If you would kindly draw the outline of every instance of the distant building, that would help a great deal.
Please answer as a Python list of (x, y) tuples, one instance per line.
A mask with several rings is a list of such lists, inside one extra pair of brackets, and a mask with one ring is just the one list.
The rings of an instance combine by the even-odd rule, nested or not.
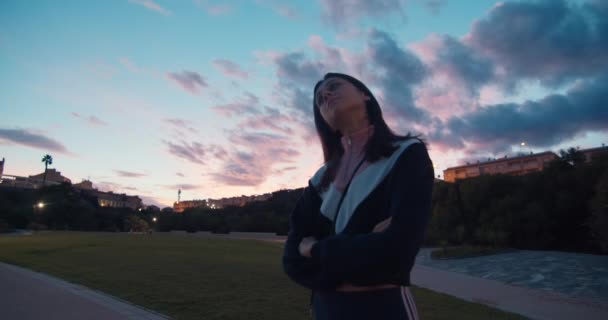
[(71, 183), (71, 180), (66, 177), (62, 176), (60, 172), (55, 169), (46, 169), (46, 181), (45, 178), (45, 172), (36, 175), (32, 175), (27, 178), (32, 183), (36, 185), (40, 185), (40, 186), (44, 183), (54, 185), (52, 184)]
[(135, 210), (142, 208), (142, 200), (137, 196), (131, 196), (124, 194), (120, 194), (111, 192), (106, 192), (100, 191), (94, 188), (92, 182), (89, 180), (84, 180), (81, 182), (73, 185), (73, 187), (82, 191), (87, 194), (88, 194), (97, 198), (98, 204), (102, 207), (125, 208), (129, 208)]
[(33, 189), (37, 188), (37, 186), (29, 181), (28, 178), (15, 176), (3, 175), (0, 183), (0, 187), (5, 187), (23, 189)]
[(533, 172), (541, 171), (552, 161), (559, 158), (556, 153), (550, 152), (541, 153), (511, 158), (505, 158), (484, 162), (449, 168), (444, 171), (444, 180), (448, 182), (475, 177), (482, 175), (491, 174), (524, 175)]
[(175, 202), (173, 206), (173, 208), (174, 212), (179, 213), (183, 212), (187, 209), (201, 207), (206, 207), (207, 205), (207, 201), (205, 200), (186, 200), (188, 201), (183, 201)]
[(241, 207), (245, 205), (250, 202), (257, 201), (262, 201), (270, 199), (272, 195), (271, 193), (265, 193), (267, 194), (248, 196), (242, 196), (226, 198), (216, 199), (196, 200), (175, 202), (173, 206), (174, 211), (179, 213), (185, 210), (190, 208), (205, 207), (213, 209), (220, 209), (229, 206), (237, 206)]
[(260, 195), (244, 196), (244, 195), (237, 197), (224, 198), (218, 199), (207, 199), (208, 206), (212, 208), (223, 208), (229, 206), (237, 206), (241, 207), (251, 202), (256, 201), (264, 201), (269, 199), (272, 197), (272, 193), (267, 193)]
[(593, 161), (593, 159), (600, 155), (605, 154), (603, 155), (608, 155), (608, 147), (604, 146), (601, 147), (578, 150), (585, 158), (585, 163), (589, 163)]
[(73, 184), (74, 187), (83, 190), (94, 190), (92, 182), (89, 180), (83, 180), (83, 181), (79, 183)]
[(129, 208), (133, 210), (136, 210), (142, 207), (142, 200), (137, 196), (131, 196), (124, 194), (119, 194), (111, 192), (105, 192), (95, 190), (91, 191), (87, 191), (91, 194), (97, 197), (99, 205), (102, 207), (123, 208)]
[(46, 181), (44, 177), (44, 173), (33, 175), (28, 176), (30, 177), (24, 177), (4, 174), (4, 166), (5, 160), (3, 159), (0, 163), (0, 174), (1, 178), (0, 187), (9, 187), (25, 189), (35, 189), (45, 186), (54, 185), (58, 185), (62, 183), (71, 183), (70, 179), (61, 175), (61, 173), (55, 169), (47, 169)]

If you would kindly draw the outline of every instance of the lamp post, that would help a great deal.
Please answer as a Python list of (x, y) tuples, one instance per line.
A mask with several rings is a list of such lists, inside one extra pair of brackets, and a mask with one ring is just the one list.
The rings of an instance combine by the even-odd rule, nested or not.
[(526, 146), (527, 145), (526, 142), (522, 141), (520, 144), (520, 152), (523, 156), (524, 154), (525, 156), (524, 149)]

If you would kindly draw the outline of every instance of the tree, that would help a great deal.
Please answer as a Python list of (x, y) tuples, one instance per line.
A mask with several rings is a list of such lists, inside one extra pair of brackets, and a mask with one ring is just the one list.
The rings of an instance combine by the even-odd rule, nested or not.
[(43, 185), (47, 184), (46, 183), (46, 181), (47, 171), (48, 165), (51, 165), (53, 162), (52, 156), (48, 154), (47, 153), (44, 157), (43, 155), (42, 161), (45, 165), (45, 169), (43, 179)]
[(585, 162), (585, 157), (580, 151), (575, 148), (571, 147), (566, 151), (562, 149), (561, 151), (560, 149), (560, 156), (562, 160), (574, 166), (578, 165)]
[(608, 170), (603, 173), (596, 186), (595, 195), (590, 201), (591, 215), (588, 219), (588, 225), (590, 229), (592, 237), (596, 244), (604, 253), (608, 253), (608, 177)]

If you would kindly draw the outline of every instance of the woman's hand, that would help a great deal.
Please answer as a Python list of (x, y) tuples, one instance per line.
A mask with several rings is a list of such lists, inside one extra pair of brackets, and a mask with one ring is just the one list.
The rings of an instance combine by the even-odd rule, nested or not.
[(377, 233), (381, 232), (385, 230), (389, 227), (392, 220), (392, 217), (390, 217), (386, 219), (377, 224), (373, 229), (372, 233)]
[(312, 246), (318, 241), (313, 237), (305, 237), (307, 238), (303, 238), (299, 245), (299, 253), (303, 256), (309, 258), (311, 258), (311, 252)]

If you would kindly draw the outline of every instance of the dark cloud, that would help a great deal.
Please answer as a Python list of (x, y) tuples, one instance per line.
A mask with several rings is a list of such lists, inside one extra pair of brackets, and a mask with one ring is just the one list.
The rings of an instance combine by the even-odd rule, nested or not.
[(366, 18), (376, 19), (381, 18), (385, 18), (394, 14), (398, 14), (405, 18), (404, 9), (405, 1), (401, 0), (383, 0), (379, 1), (359, 0), (320, 0), (321, 10), (321, 17), (322, 21), (335, 27), (344, 27), (351, 26), (359, 20)]
[(186, 176), (182, 173), (178, 172), (175, 174), (180, 177), (184, 177)]
[(590, 131), (608, 131), (608, 109), (604, 106), (608, 98), (608, 76), (603, 76), (596, 79), (585, 81), (569, 91), (565, 94), (553, 94), (537, 101), (528, 101), (520, 104), (512, 103), (492, 105), (459, 117), (454, 117), (447, 121), (445, 128), (441, 127), (431, 134), (433, 140), (451, 136), (452, 141), (436, 141), (455, 147), (463, 146), (465, 142), (474, 149), (486, 150), (495, 153), (507, 151), (524, 140), (530, 147), (550, 147), (578, 136)]
[(134, 178), (138, 178), (148, 176), (145, 174), (139, 173), (126, 171), (118, 170), (114, 170), (119, 176), (123, 177)]
[(229, 60), (223, 59), (217, 59), (213, 61), (213, 65), (221, 71), (225, 76), (243, 79), (248, 79), (248, 73), (243, 70), (239, 65)]
[(428, 120), (428, 115), (425, 110), (418, 108), (414, 102), (412, 92), (412, 87), (421, 83), (428, 76), (428, 71), (426, 67), (418, 57), (408, 50), (399, 47), (389, 34), (373, 28), (369, 33), (367, 53), (371, 60), (374, 66), (380, 69), (375, 76), (376, 80), (380, 85), (384, 93), (386, 106), (408, 121), (419, 121)]
[(447, 2), (447, 0), (418, 0), (422, 2), (424, 6), (428, 8), (431, 12), (435, 14), (439, 14), (442, 8)]
[(228, 155), (227, 151), (222, 147), (218, 145), (204, 145), (195, 141), (190, 143), (182, 140), (177, 143), (164, 140), (162, 142), (167, 146), (170, 154), (193, 163), (203, 165), (207, 164), (207, 160), (225, 160)]
[(290, 171), (297, 170), (298, 168), (294, 166), (288, 166), (290, 167), (286, 167), (278, 169), (273, 172), (274, 175), (282, 175)]
[(118, 183), (105, 181), (100, 181), (102, 182), (94, 183), (94, 188), (98, 189), (98, 190), (107, 192), (110, 191), (116, 193), (121, 193), (126, 191), (124, 190), (126, 190), (130, 192), (134, 192), (138, 191), (138, 188), (131, 186), (123, 185)]
[(275, 98), (279, 104), (294, 112), (292, 118), (299, 123), (306, 129), (306, 140), (316, 139), (312, 109), (312, 91), (315, 83), (320, 80), (325, 73), (334, 71), (347, 73), (359, 78), (375, 91), (380, 88), (380, 92), (376, 95), (382, 107), (389, 111), (391, 115), (399, 117), (407, 123), (429, 119), (427, 112), (415, 105), (412, 91), (414, 87), (419, 85), (427, 78), (429, 71), (419, 58), (407, 49), (399, 47), (394, 39), (386, 33), (373, 28), (367, 35), (367, 49), (361, 53), (351, 53), (344, 49), (330, 47), (324, 44), (320, 37), (314, 36), (310, 38), (309, 45), (320, 57), (313, 59), (306, 57), (302, 52), (294, 52), (272, 55), (272, 62), (276, 65), (278, 81), (273, 92)]
[(107, 123), (96, 116), (92, 116), (94, 115), (87, 117), (83, 116), (77, 112), (72, 112), (71, 115), (78, 119), (84, 120), (88, 122), (90, 125), (95, 126), (106, 126), (109, 124)]
[(449, 36), (441, 36), (441, 46), (437, 53), (437, 61), (433, 66), (434, 72), (439, 72), (444, 73), (455, 82), (460, 84), (465, 87), (473, 95), (478, 95), (479, 88), (493, 80), (494, 76), (494, 65), (491, 60), (481, 55), (473, 49), (465, 45), (460, 41)]
[(282, 81), (289, 82), (300, 85), (311, 86), (322, 77), (326, 71), (327, 68), (320, 62), (307, 60), (303, 53), (297, 52), (293, 52), (280, 55), (275, 58), (274, 61), (277, 66), (277, 77)]
[(506, 84), (523, 79), (537, 79), (547, 86), (561, 85), (570, 80), (582, 77), (596, 76), (608, 68), (608, 9), (599, 1), (582, 4), (563, 0), (541, 0), (532, 2), (514, 1), (502, 2), (494, 7), (485, 18), (476, 22), (465, 40), (481, 52), (491, 57), (504, 73)]
[(175, 156), (197, 164), (205, 164), (204, 160), (206, 153), (204, 146), (198, 142), (194, 142), (190, 144), (188, 142), (182, 141), (178, 144), (173, 143), (169, 141), (163, 141), (169, 148), (168, 152)]
[(186, 184), (177, 184), (173, 185), (163, 185), (162, 187), (166, 189), (172, 190), (176, 190), (180, 189), (184, 191), (185, 190), (197, 190), (202, 187), (198, 186), (200, 185)]
[(4, 129), (0, 128), (0, 140), (4, 140), (6, 142), (30, 147), (40, 149), (47, 151), (60, 152), (58, 153), (68, 154), (69, 152), (65, 146), (59, 142), (53, 139), (38, 133), (23, 129)]
[(168, 73), (166, 74), (167, 78), (175, 82), (188, 92), (192, 94), (198, 94), (202, 88), (209, 87), (205, 79), (199, 74), (195, 72), (185, 70), (180, 73), (176, 72)]

